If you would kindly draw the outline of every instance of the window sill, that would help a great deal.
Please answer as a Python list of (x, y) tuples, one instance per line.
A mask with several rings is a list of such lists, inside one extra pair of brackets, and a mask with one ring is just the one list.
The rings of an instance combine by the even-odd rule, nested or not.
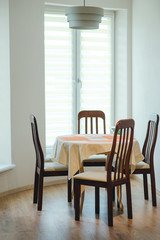
[(0, 164), (0, 173), (2, 173), (10, 170), (16, 167), (16, 165), (14, 164)]

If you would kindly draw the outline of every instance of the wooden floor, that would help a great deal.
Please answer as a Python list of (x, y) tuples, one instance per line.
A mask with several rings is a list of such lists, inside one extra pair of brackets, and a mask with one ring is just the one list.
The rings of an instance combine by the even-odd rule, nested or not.
[(0, 199), (0, 240), (78, 240), (110, 239), (115, 240), (139, 240), (137, 239), (146, 240), (158, 240), (160, 236), (160, 196), (158, 196), (158, 207), (152, 207), (151, 198), (148, 202), (143, 199), (142, 183), (133, 178), (132, 183), (133, 218), (133, 220), (128, 220), (126, 212), (125, 187), (123, 190), (123, 194), (124, 212), (120, 211), (114, 206), (114, 217), (113, 221), (114, 225), (113, 227), (108, 227), (107, 222), (107, 209), (106, 205), (107, 203), (106, 192), (103, 188), (101, 191), (100, 214), (99, 216), (95, 216), (94, 209), (94, 189), (90, 187), (86, 188), (86, 192), (84, 206), (80, 222), (76, 222), (74, 219), (74, 209), (72, 205), (67, 203), (67, 189), (65, 184), (50, 186), (44, 188), (44, 192), (43, 211), (39, 213), (36, 209), (36, 205), (32, 204), (32, 190), (25, 191), (5, 197)]

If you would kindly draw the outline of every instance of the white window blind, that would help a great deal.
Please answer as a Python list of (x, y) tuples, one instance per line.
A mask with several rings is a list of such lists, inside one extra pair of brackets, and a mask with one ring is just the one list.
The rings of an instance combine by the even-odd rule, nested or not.
[(57, 135), (72, 133), (72, 120), (73, 116), (72, 101), (72, 32), (69, 28), (64, 14), (59, 14), (46, 12), (45, 15), (45, 86), (46, 120), (46, 145), (53, 145), (54, 140)]
[(46, 11), (45, 14), (45, 86), (46, 120), (46, 146), (52, 146), (57, 135), (71, 134), (76, 129), (75, 125), (77, 125), (77, 115), (80, 110), (101, 110), (105, 112), (106, 118), (106, 127), (109, 132), (111, 121), (112, 91), (112, 16), (108, 15), (104, 17), (99, 30), (79, 31), (69, 29), (69, 27), (64, 13), (59, 13), (52, 11)]
[(105, 16), (102, 21), (98, 30), (88, 31), (81, 31), (80, 34), (80, 77), (82, 84), (80, 95), (81, 100), (80, 101), (80, 109), (83, 110), (87, 109), (90, 110), (101, 110), (105, 112), (106, 120), (106, 129), (108, 133), (111, 125), (111, 89), (112, 75), (111, 77), (112, 69), (112, 37), (111, 39), (112, 33), (112, 20), (111, 16)]

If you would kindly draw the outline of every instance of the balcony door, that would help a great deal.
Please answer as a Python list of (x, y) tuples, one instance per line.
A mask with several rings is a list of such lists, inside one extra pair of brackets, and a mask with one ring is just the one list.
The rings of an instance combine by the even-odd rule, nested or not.
[(112, 73), (113, 69), (113, 15), (111, 14), (106, 15), (103, 19), (98, 30), (73, 30), (69, 29), (66, 18), (63, 12), (57, 12), (53, 10), (45, 11), (45, 95), (46, 117), (46, 147), (52, 146), (57, 135), (61, 135), (75, 133), (77, 132), (77, 115), (80, 110), (101, 110), (105, 112), (106, 116), (106, 126), (108, 131), (109, 131), (113, 117), (114, 107), (113, 94), (114, 90), (113, 77)]

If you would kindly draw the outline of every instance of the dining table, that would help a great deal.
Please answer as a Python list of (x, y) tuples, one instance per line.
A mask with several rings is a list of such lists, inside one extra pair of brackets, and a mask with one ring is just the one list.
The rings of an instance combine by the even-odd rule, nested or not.
[[(91, 156), (101, 154), (106, 155), (106, 164), (107, 162), (107, 155), (108, 157), (111, 150), (114, 134), (73, 134), (67, 135), (57, 136), (52, 150), (52, 160), (60, 163), (68, 167), (68, 179), (72, 179), (73, 176), (78, 172), (84, 172), (83, 164), (83, 160), (87, 159)], [(142, 161), (144, 158), (143, 154), (141, 153), (140, 146), (137, 140), (134, 137), (130, 160), (130, 165), (131, 173), (133, 173), (136, 167), (137, 163)], [(121, 191), (119, 187), (117, 187), (117, 197), (118, 205), (121, 210), (123, 209), (123, 204), (121, 200)], [(81, 202), (80, 211), (82, 211), (84, 199), (84, 192), (85, 194), (84, 187), (81, 190)], [(117, 141), (118, 141), (120, 136), (117, 136)], [(72, 196), (74, 194), (72, 190)]]
[[(108, 154), (111, 150), (113, 139), (113, 134), (73, 134), (69, 135), (57, 136), (52, 150), (52, 156), (53, 156), (52, 160), (60, 163), (64, 165), (68, 166), (68, 179), (70, 179), (79, 171), (83, 171), (83, 160), (88, 158), (93, 155), (100, 154)], [(144, 159), (144, 156), (142, 155), (138, 141), (134, 138), (133, 143), (131, 155), (130, 159), (131, 173), (135, 170), (136, 164)]]
[[(111, 150), (114, 134), (72, 134), (68, 135), (57, 136), (52, 150), (52, 160), (60, 163), (68, 167), (68, 179), (72, 179), (73, 176), (78, 172), (84, 172), (83, 164), (83, 160), (87, 159), (91, 156), (97, 155), (101, 154), (106, 155), (106, 169), (107, 167), (107, 162), (109, 154)], [(130, 165), (131, 173), (133, 173), (136, 167), (137, 163), (142, 161), (145, 158), (141, 152), (139, 142), (134, 137), (133, 144), (130, 159)], [(117, 186), (117, 200), (119, 208), (123, 211), (123, 204), (121, 200), (121, 189)], [(80, 211), (82, 211), (84, 199), (85, 190), (84, 185), (81, 189), (81, 202)], [(119, 141), (119, 136), (117, 136), (117, 141)], [(74, 193), (72, 192), (72, 198)]]

